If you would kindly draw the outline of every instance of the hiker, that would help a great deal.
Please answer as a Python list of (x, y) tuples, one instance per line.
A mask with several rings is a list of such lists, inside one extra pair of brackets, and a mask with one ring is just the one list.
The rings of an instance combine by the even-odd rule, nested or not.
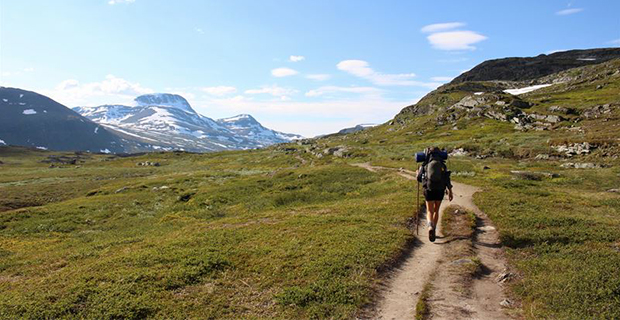
[(428, 227), (429, 233), (429, 240), (434, 243), (436, 236), (436, 227), (438, 222), (440, 205), (447, 190), (449, 200), (453, 201), (452, 185), (450, 179), (450, 171), (448, 171), (444, 159), (440, 154), (441, 150), (437, 147), (426, 149), (426, 157), (424, 162), (416, 172), (417, 181), (423, 184), (423, 192), (426, 202)]

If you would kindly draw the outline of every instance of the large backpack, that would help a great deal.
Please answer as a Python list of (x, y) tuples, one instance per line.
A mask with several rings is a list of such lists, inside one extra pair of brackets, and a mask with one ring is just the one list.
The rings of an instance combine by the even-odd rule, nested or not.
[(447, 186), (446, 184), (447, 168), (444, 162), (440, 157), (432, 156), (426, 165), (425, 172), (425, 183), (424, 185), (427, 190), (434, 191), (439, 191), (444, 192)]

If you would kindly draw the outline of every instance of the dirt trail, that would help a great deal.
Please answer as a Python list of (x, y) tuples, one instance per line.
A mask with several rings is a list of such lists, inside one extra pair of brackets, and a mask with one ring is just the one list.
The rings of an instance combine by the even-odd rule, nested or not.
[[(494, 281), (498, 274), (504, 270), (505, 264), (500, 246), (498, 233), (487, 216), (474, 205), (472, 195), (480, 189), (469, 185), (453, 182), (454, 199), (451, 203), (445, 198), (440, 209), (440, 221), (446, 208), (451, 204), (458, 205), (475, 213), (477, 217), (476, 238), (474, 245), (477, 254), (483, 266), (483, 275), (471, 283), (471, 295), (465, 299), (451, 289), (440, 284), (433, 296), (446, 291), (442, 298), (431, 302), (431, 319), (511, 319), (501, 311), (500, 303), (504, 298), (502, 287)], [(371, 312), (373, 318), (382, 319), (415, 319), (415, 308), (419, 297), (425, 285), (435, 271), (443, 254), (443, 243), (447, 242), (441, 231), (439, 222), (435, 244), (429, 241), (425, 217), (420, 222), (420, 234), (412, 251), (403, 263), (395, 269), (382, 289), (383, 293), (375, 307)], [(381, 170), (394, 170), (389, 168), (373, 166), (365, 163), (353, 165), (375, 172)], [(415, 173), (407, 170), (399, 169), (396, 173), (410, 180), (415, 180)], [(441, 283), (451, 283), (450, 279), (441, 279)]]

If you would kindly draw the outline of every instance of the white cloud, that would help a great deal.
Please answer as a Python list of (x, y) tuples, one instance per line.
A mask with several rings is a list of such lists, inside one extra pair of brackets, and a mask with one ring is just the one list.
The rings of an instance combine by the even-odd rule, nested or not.
[(556, 15), (569, 15), (574, 14), (580, 12), (584, 10), (583, 8), (569, 8), (567, 9), (561, 10), (556, 12)]
[(430, 88), (435, 88), (439, 85), (436, 83), (428, 83), (411, 80), (415, 77), (415, 73), (399, 74), (385, 74), (374, 71), (369, 65), (368, 62), (361, 60), (344, 60), (337, 64), (337, 68), (342, 71), (344, 71), (353, 75), (367, 80), (376, 85), (385, 86), (420, 86)]
[(272, 76), (277, 77), (283, 77), (292, 76), (297, 74), (299, 73), (295, 70), (289, 68), (281, 67), (283, 68), (278, 68), (271, 70), (271, 72)]
[(107, 4), (111, 5), (123, 3), (130, 4), (128, 3), (133, 3), (137, 0), (111, 0), (107, 2), (109, 3)]
[(306, 78), (317, 81), (323, 81), (327, 80), (331, 78), (331, 75), (327, 74), (308, 74), (310, 75), (306, 75)]
[(414, 103), (418, 100), (413, 98), (399, 101), (386, 100), (380, 97), (370, 97), (362, 95), (362, 96), (337, 99), (331, 99), (307, 102), (279, 100), (263, 101), (257, 101), (245, 99), (223, 98), (197, 102), (192, 104), (198, 112), (203, 113), (214, 118), (221, 118), (233, 116), (242, 113), (247, 113), (252, 115), (266, 127), (280, 131), (300, 134), (307, 137), (336, 132), (341, 129), (363, 123), (382, 123), (388, 121), (403, 108)]
[(450, 22), (448, 23), (440, 23), (428, 25), (421, 28), (421, 32), (426, 33), (433, 33), (459, 28), (464, 26), (467, 24), (460, 22)]
[(308, 97), (315, 97), (333, 93), (351, 93), (376, 96), (381, 94), (382, 90), (372, 87), (349, 87), (327, 86), (323, 86), (325, 87), (320, 87), (316, 89), (310, 90), (304, 94)]
[(478, 33), (471, 31), (465, 30), (461, 31), (456, 31), (440, 32), (431, 34), (427, 38), (433, 47), (437, 49), (444, 50), (473, 50), (477, 49), (472, 45), (474, 44), (487, 39), (487, 37)]
[(201, 88), (202, 91), (215, 96), (222, 96), (232, 94), (238, 91), (237, 90), (236, 88), (231, 86), (215, 86), (213, 87), (207, 87)]
[(306, 57), (302, 56), (291, 55), (289, 58), (290, 61), (293, 62), (298, 62), (304, 60), (306, 59), (304, 58)]
[(198, 34), (203, 34), (205, 33), (203, 29), (199, 28), (195, 28), (195, 32), (200, 33)]
[(99, 82), (94, 82), (82, 84), (77, 80), (73, 79), (69, 79), (61, 82), (53, 89), (49, 90), (38, 90), (43, 94), (48, 96), (68, 106), (85, 105), (94, 105), (118, 103), (130, 103), (136, 96), (144, 94), (153, 93), (152, 89), (146, 88), (139, 84), (112, 75), (108, 75), (105, 79)]
[(255, 89), (246, 90), (244, 94), (249, 94), (253, 95), (258, 94), (267, 94), (276, 97), (280, 98), (282, 100), (287, 99), (291, 95), (297, 93), (297, 90), (282, 87), (275, 85), (270, 86), (262, 86), (261, 88)]
[(431, 77), (432, 82), (433, 81), (440, 82), (447, 82), (451, 81), (454, 77), (437, 76), (435, 77)]
[(28, 68), (24, 68), (23, 71), (26, 72), (33, 72), (36, 70), (32, 67), (26, 67)]
[(613, 40), (606, 42), (611, 45), (620, 46), (620, 38), (618, 39)]

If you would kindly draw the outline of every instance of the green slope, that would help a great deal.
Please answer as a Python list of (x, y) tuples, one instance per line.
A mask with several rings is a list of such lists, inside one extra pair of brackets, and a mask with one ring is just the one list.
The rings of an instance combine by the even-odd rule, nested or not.
[[(66, 153), (62, 160), (48, 158), (60, 154), (0, 146), (0, 318), (162, 318), (353, 318), (372, 298), (382, 273), (412, 244), (413, 235), (407, 227), (414, 201), (414, 185), (389, 171), (373, 173), (349, 165), (365, 161), (389, 167), (415, 169), (413, 154), (432, 144), (450, 149), (461, 148), (471, 156), (451, 157), (448, 163), (455, 180), (482, 186), (486, 192), (476, 195), (476, 202), (497, 224), (510, 261), (518, 273), (509, 284), (514, 295), (522, 300), (525, 318), (620, 318), (620, 195), (607, 190), (620, 187), (619, 149), (620, 59), (568, 70), (526, 83), (489, 81), (448, 84), (427, 95), (417, 105), (405, 108), (393, 121), (365, 131), (250, 151), (207, 154), (161, 153), (130, 157)], [(489, 118), (488, 111), (512, 115), (556, 115), (563, 120), (545, 126), (546, 130), (515, 128), (515, 123)], [(563, 82), (516, 97), (501, 92), (505, 89), (555, 81)], [(590, 152), (568, 158), (557, 146), (589, 142)], [(475, 111), (452, 107), (467, 97), (487, 99)], [(560, 167), (568, 163), (593, 163), (593, 170)], [(513, 170), (546, 173), (513, 175)], [(136, 165), (145, 162), (158, 162), (159, 166)]]

